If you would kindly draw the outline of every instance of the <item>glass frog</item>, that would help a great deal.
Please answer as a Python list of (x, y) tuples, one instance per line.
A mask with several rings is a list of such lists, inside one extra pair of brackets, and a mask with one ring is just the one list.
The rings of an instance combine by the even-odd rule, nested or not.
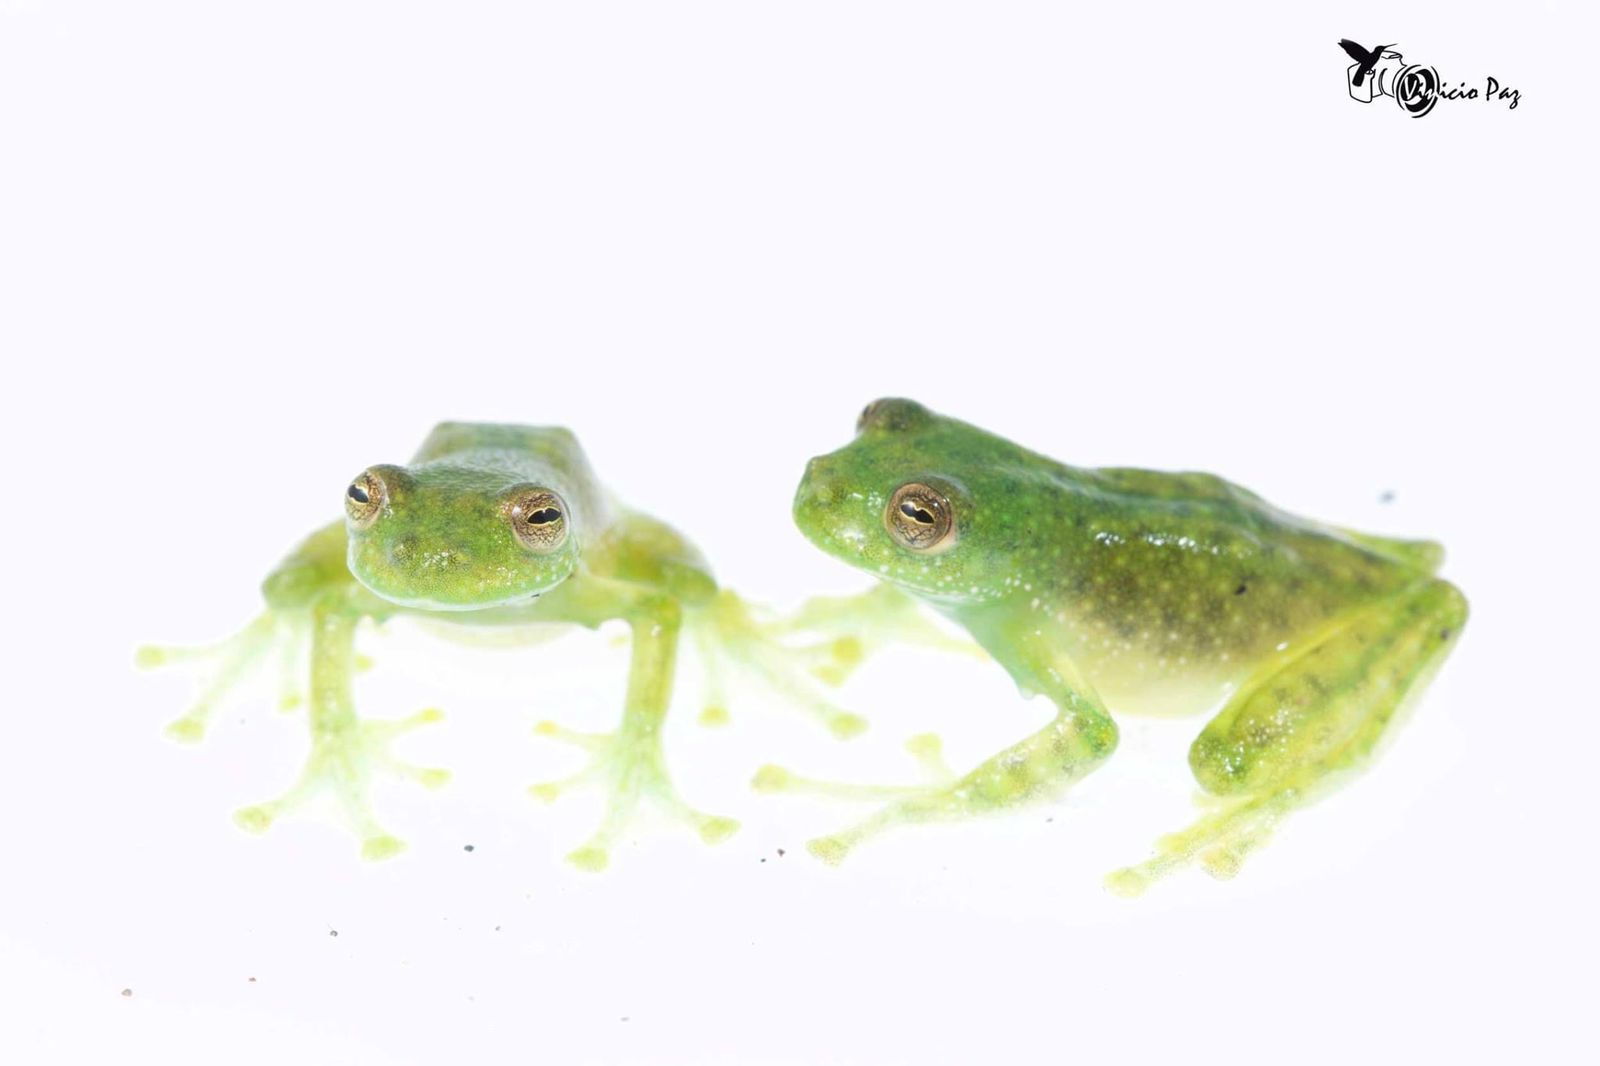
[[(703, 723), (726, 721), (719, 664), (730, 659), (798, 701), (841, 737), (858, 733), (866, 723), (817, 694), (809, 675), (837, 684), (872, 650), (873, 641), (837, 629), (828, 639), (802, 648), (778, 641), (783, 626), (759, 619), (735, 594), (719, 588), (699, 551), (665, 523), (620, 505), (598, 482), (575, 436), (565, 428), (444, 422), (434, 429), (409, 465), (376, 465), (361, 472), (344, 490), (345, 517), (311, 534), (263, 582), (266, 612), (233, 639), (207, 649), (144, 648), (138, 658), (143, 665), (198, 660), (209, 675), (193, 708), (168, 729), (178, 739), (198, 740), (218, 702), (248, 669), (274, 649), (286, 663), (286, 706), (296, 706), (303, 651), (309, 643), (307, 702), (313, 747), (298, 783), (283, 797), (236, 812), (239, 825), (258, 832), (310, 795), (331, 789), (361, 837), (364, 856), (378, 859), (397, 853), (404, 844), (378, 824), (366, 796), (373, 769), (387, 769), (430, 786), (444, 784), (448, 772), (399, 764), (386, 750), (396, 735), (442, 717), (432, 709), (402, 720), (363, 720), (356, 715), (352, 695), (357, 623), (413, 614), (476, 628), (555, 622), (591, 627), (619, 618), (631, 627), (631, 659), (621, 725), (612, 734), (580, 734), (546, 721), (535, 732), (580, 746), (593, 755), (589, 768), (572, 778), (531, 786), (532, 795), (550, 801), (570, 786), (594, 781), (610, 788), (606, 814), (594, 837), (567, 857), (580, 868), (599, 869), (643, 797), (692, 825), (708, 843), (735, 832), (736, 821), (695, 810), (679, 798), (666, 769), (660, 735), (671, 697), (680, 634), (687, 629), (705, 653), (708, 685)], [(917, 633), (914, 603), (890, 598), (857, 602), (865, 617), (908, 636)]]
[[(924, 789), (899, 789), (897, 799), (854, 828), (810, 842), (812, 853), (836, 863), (863, 838), (890, 825), (992, 811), (1064, 788), (1101, 764), (1116, 748), (1119, 733), (1108, 709), (1127, 712), (1215, 711), (1189, 750), (1190, 769), (1216, 806), (1189, 828), (1160, 840), (1152, 858), (1108, 877), (1112, 890), (1134, 895), (1154, 879), (1196, 860), (1215, 876), (1230, 877), (1283, 816), (1366, 762), (1401, 707), (1442, 661), (1467, 620), (1467, 601), (1453, 585), (1434, 576), (1444, 557), (1439, 544), (1364, 534), (1289, 515), (1242, 488), (1211, 474), (1071, 467), (908, 400), (884, 398), (864, 409), (851, 444), (810, 461), (794, 500), (794, 518), (817, 547), (917, 597), (962, 627), (1007, 670), (1025, 694), (1045, 694), (1057, 711), (1050, 724), (965, 773)], [(861, 793), (862, 786), (830, 786), (766, 766), (756, 786)], [(917, 738), (921, 755), (936, 755), (929, 738)]]

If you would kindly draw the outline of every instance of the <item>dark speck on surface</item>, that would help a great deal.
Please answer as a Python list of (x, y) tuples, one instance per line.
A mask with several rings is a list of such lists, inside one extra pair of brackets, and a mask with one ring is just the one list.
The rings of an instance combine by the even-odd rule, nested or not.
[(248, 983), (256, 983), (258, 978), (252, 976), (248, 978)]
[(1385, 504), (1391, 503), (1396, 499), (1396, 494), (1394, 490), (1384, 490), (1380, 494), (1378, 499), (1380, 503)]
[(785, 849), (781, 848), (777, 848), (776, 852), (779, 857), (783, 857), (785, 854)]
[(329, 932), (330, 937), (339, 937), (339, 932), (335, 929), (330, 929)]
[(131, 997), (133, 993), (131, 988), (124, 988), (121, 992), (122, 997)]
[(473, 852), (475, 849), (475, 845), (469, 844), (464, 846), (464, 851), (469, 852)]

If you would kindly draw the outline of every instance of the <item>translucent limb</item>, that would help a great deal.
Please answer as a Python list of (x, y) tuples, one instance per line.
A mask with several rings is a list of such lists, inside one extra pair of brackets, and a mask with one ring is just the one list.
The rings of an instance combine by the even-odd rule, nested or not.
[(839, 864), (857, 845), (892, 826), (963, 817), (995, 811), (1058, 792), (1093, 769), (1112, 753), (1117, 741), (1117, 729), (1091, 690), (1064, 659), (1023, 632), (996, 644), (1007, 648), (1007, 667), (1020, 682), (1049, 696), (1059, 709), (1056, 717), (1043, 728), (988, 759), (958, 778), (944, 764), (936, 737), (916, 736), (907, 745), (938, 783), (913, 789), (831, 785), (797, 777), (777, 767), (762, 768), (754, 783), (760, 789), (822, 791), (835, 796), (885, 798), (891, 801), (874, 814), (844, 830), (808, 841), (808, 851), (829, 864)]
[(202, 739), (217, 708), (247, 675), (267, 650), (280, 641), (291, 649), (296, 645), (292, 637), (298, 627), (292, 620), (269, 611), (260, 615), (233, 637), (212, 645), (196, 647), (144, 646), (136, 651), (136, 662), (142, 669), (171, 665), (197, 665), (200, 678), (196, 695), (187, 711), (166, 727), (168, 737), (185, 742), (196, 742)]
[[(775, 640), (766, 624), (756, 619), (748, 606), (735, 594), (724, 589), (712, 603), (700, 609), (692, 616), (696, 642), (706, 663), (708, 692), (721, 701), (723, 668), (730, 663), (759, 678), (764, 684), (813, 717), (837, 737), (848, 738), (866, 731), (867, 720), (822, 696), (812, 681), (820, 656), (825, 658), (835, 653), (812, 648), (791, 648)], [(713, 724), (726, 719), (726, 708), (709, 705), (707, 709)]]
[(356, 664), (354, 634), (358, 616), (334, 604), (317, 606), (313, 612), (310, 701), (312, 750), (296, 783), (280, 797), (236, 811), (235, 822), (247, 831), (262, 832), (284, 814), (324, 791), (333, 793), (345, 818), (362, 839), (361, 854), (369, 860), (393, 856), (404, 848), (403, 842), (384, 829), (371, 810), (368, 792), (376, 772), (388, 772), (433, 789), (449, 781), (448, 770), (415, 766), (395, 759), (388, 749), (399, 736), (443, 719), (442, 712), (430, 708), (403, 719), (363, 721), (355, 716), (350, 687)]
[(1227, 880), (1237, 874), (1246, 856), (1266, 841), (1279, 820), (1300, 801), (1300, 794), (1291, 789), (1235, 804), (1203, 818), (1187, 829), (1166, 835), (1158, 840), (1155, 855), (1144, 862), (1117, 870), (1106, 877), (1106, 887), (1117, 895), (1132, 897), (1142, 894), (1152, 883), (1197, 861), (1212, 877)]
[(810, 659), (810, 673), (832, 686), (841, 684), (867, 659), (889, 645), (896, 644), (982, 658), (987, 655), (971, 641), (954, 637), (932, 622), (916, 599), (891, 585), (882, 582), (866, 592), (854, 595), (815, 597), (804, 602), (795, 613), (765, 626), (772, 637), (819, 636), (826, 638), (821, 642), (799, 646), (796, 650)]
[[(757, 791), (768, 793), (787, 792), (850, 800), (898, 799), (918, 795), (928, 791), (927, 785), (879, 785), (830, 781), (801, 776), (775, 764), (767, 764), (758, 769), (751, 783)], [(942, 784), (952, 781), (955, 776), (942, 757), (942, 742), (935, 734), (920, 734), (907, 739), (905, 749), (916, 758), (929, 780)]]
[(530, 785), (530, 794), (549, 803), (576, 786), (599, 785), (608, 793), (602, 822), (586, 843), (567, 855), (568, 862), (585, 871), (600, 871), (608, 865), (611, 849), (647, 799), (672, 818), (688, 823), (706, 843), (719, 843), (739, 828), (735, 820), (702, 812), (683, 801), (672, 782), (661, 745), (661, 730), (669, 702), (682, 613), (674, 601), (663, 598), (646, 598), (629, 609), (633, 639), (629, 683), (622, 721), (617, 732), (606, 734), (579, 733), (550, 722), (539, 723), (534, 732), (588, 751), (592, 759), (585, 769), (566, 778)]

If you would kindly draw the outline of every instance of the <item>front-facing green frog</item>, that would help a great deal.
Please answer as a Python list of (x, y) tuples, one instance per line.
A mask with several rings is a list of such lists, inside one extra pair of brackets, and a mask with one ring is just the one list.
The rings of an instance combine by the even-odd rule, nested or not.
[[(441, 717), (431, 710), (404, 720), (361, 720), (351, 698), (357, 623), (415, 614), (471, 627), (571, 622), (588, 628), (621, 618), (632, 630), (632, 658), (621, 725), (613, 735), (578, 734), (544, 721), (537, 732), (584, 747), (594, 755), (589, 769), (575, 778), (532, 786), (533, 795), (548, 800), (578, 781), (597, 780), (611, 789), (607, 813), (597, 834), (568, 858), (584, 869), (604, 867), (609, 847), (641, 799), (647, 797), (693, 825), (709, 843), (727, 837), (738, 823), (692, 809), (678, 797), (665, 768), (660, 733), (670, 700), (680, 634), (686, 627), (699, 638), (713, 665), (728, 654), (801, 700), (839, 736), (860, 730), (862, 721), (815, 695), (794, 665), (837, 682), (865, 652), (861, 639), (841, 638), (802, 650), (799, 663), (764, 633), (735, 595), (719, 589), (700, 553), (675, 529), (619, 504), (598, 482), (573, 434), (564, 428), (446, 422), (436, 427), (408, 466), (378, 465), (363, 470), (344, 490), (345, 517), (311, 534), (263, 583), (267, 612), (241, 634), (212, 650), (143, 649), (144, 664), (199, 657), (213, 666), (213, 676), (194, 708), (168, 730), (179, 739), (199, 739), (219, 699), (246, 669), (274, 648), (290, 655), (310, 637), (308, 703), (313, 748), (298, 784), (280, 799), (243, 809), (235, 817), (246, 829), (263, 830), (288, 808), (318, 790), (333, 790), (363, 840), (363, 855), (378, 859), (398, 852), (402, 843), (379, 826), (366, 800), (372, 770), (386, 767), (430, 785), (444, 783), (446, 772), (406, 766), (388, 757), (387, 746), (398, 733)], [(703, 721), (723, 717), (714, 675)], [(889, 622), (902, 606), (880, 600)]]
[[(1360, 534), (1289, 515), (1234, 484), (1209, 474), (1073, 468), (907, 400), (885, 398), (865, 408), (852, 443), (809, 464), (794, 502), (800, 530), (820, 548), (919, 597), (967, 630), (1029, 694), (1044, 693), (1058, 709), (1048, 726), (942, 786), (915, 791), (851, 830), (811, 842), (812, 852), (836, 862), (862, 837), (894, 822), (950, 817), (998, 808), (1068, 785), (1099, 765), (1117, 747), (1118, 731), (1107, 708), (1128, 712), (1219, 709), (1191, 745), (1193, 776), (1220, 804), (1191, 828), (1164, 838), (1151, 860), (1111, 875), (1111, 888), (1132, 894), (1160, 875), (1196, 859), (1216, 876), (1229, 876), (1282, 816), (1368, 757), (1406, 696), (1440, 663), (1468, 617), (1466, 601), (1454, 586), (1433, 576), (1444, 554), (1437, 544)], [(770, 787), (811, 784), (769, 767), (756, 780)]]

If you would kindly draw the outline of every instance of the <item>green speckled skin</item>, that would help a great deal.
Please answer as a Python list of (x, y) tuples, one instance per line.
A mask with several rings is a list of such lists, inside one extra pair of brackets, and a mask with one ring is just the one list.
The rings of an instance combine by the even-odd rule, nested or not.
[[(813, 843), (813, 851), (836, 861), (861, 837), (893, 821), (947, 816), (1007, 805), (1077, 779), (1112, 753), (1118, 737), (1110, 712), (1169, 714), (1220, 709), (1193, 744), (1190, 767), (1220, 808), (1191, 829), (1166, 839), (1150, 862), (1113, 874), (1113, 888), (1136, 893), (1152, 878), (1197, 858), (1214, 874), (1230, 875), (1283, 813), (1369, 753), (1408, 691), (1440, 660), (1466, 620), (1466, 602), (1454, 587), (1432, 575), (1444, 556), (1437, 544), (1363, 535), (1286, 514), (1248, 491), (1210, 474), (1073, 468), (907, 400), (883, 400), (867, 407), (853, 442), (808, 464), (793, 510), (800, 529), (820, 548), (923, 599), (964, 628), (1007, 669), (1023, 691), (1049, 696), (1060, 712), (1051, 725), (945, 787), (910, 796), (860, 827)], [(948, 499), (955, 518), (954, 544), (939, 552), (910, 551), (885, 531), (885, 507), (896, 488), (910, 481), (932, 486)]]
[[(196, 706), (169, 730), (180, 739), (199, 739), (221, 695), (268, 649), (287, 654), (290, 704), (298, 704), (296, 651), (309, 643), (308, 703), (313, 751), (300, 781), (285, 797), (239, 811), (236, 821), (259, 831), (312, 792), (332, 790), (362, 837), (364, 856), (383, 859), (403, 847), (371, 814), (366, 796), (371, 770), (385, 767), (433, 786), (444, 782), (445, 772), (406, 766), (388, 758), (386, 747), (398, 733), (442, 717), (433, 710), (399, 721), (362, 721), (351, 700), (356, 625), (362, 620), (417, 614), (460, 625), (503, 626), (551, 622), (593, 627), (620, 618), (632, 629), (632, 658), (621, 726), (613, 735), (578, 734), (546, 721), (535, 731), (591, 751), (591, 768), (567, 780), (534, 785), (531, 794), (548, 801), (572, 785), (597, 779), (611, 790), (605, 821), (592, 840), (568, 857), (581, 868), (597, 869), (643, 797), (692, 824), (708, 843), (728, 837), (738, 823), (691, 809), (678, 797), (665, 768), (660, 734), (671, 696), (680, 634), (687, 628), (709, 655), (731, 652), (797, 697), (841, 736), (857, 732), (863, 722), (799, 687), (784, 673), (789, 664), (734, 595), (718, 587), (699, 552), (670, 526), (620, 505), (602, 489), (573, 434), (563, 428), (447, 423), (435, 428), (410, 464), (370, 466), (347, 489), (347, 518), (312, 533), (263, 583), (268, 612), (237, 637), (212, 650), (144, 649), (139, 657), (146, 666), (185, 657), (210, 662), (214, 674)], [(553, 493), (566, 528), (557, 547), (533, 549), (514, 532), (514, 505), (538, 493)], [(806, 664), (817, 674), (842, 680), (862, 652), (860, 642), (840, 641), (807, 651)], [(713, 724), (727, 718), (715, 692), (701, 720)]]

